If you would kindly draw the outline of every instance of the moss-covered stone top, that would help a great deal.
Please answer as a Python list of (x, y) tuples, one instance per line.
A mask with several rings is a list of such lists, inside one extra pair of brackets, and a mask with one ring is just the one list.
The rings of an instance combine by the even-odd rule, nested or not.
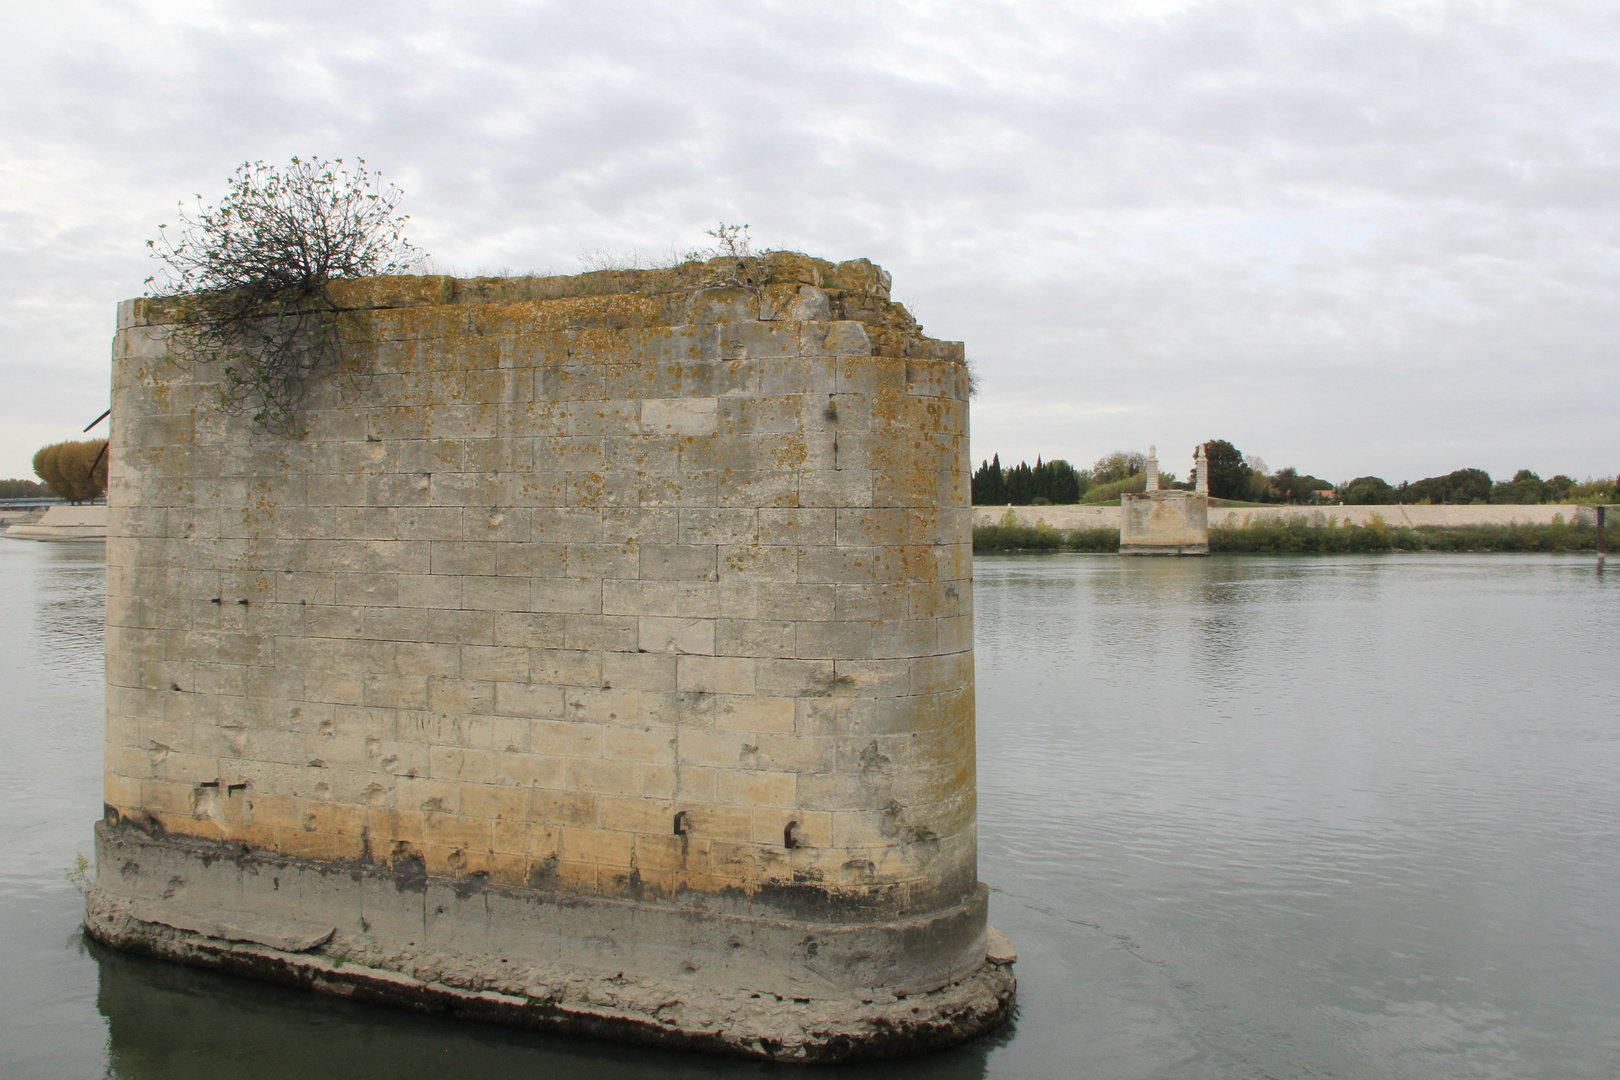
[[(357, 312), (429, 307), (527, 305), (547, 309), (551, 318), (581, 327), (670, 326), (748, 318), (856, 321), (865, 325), (876, 354), (962, 359), (962, 345), (925, 338), (922, 327), (903, 305), (890, 300), (891, 275), (867, 258), (836, 263), (793, 252), (772, 252), (746, 259), (718, 258), (665, 268), (609, 270), (572, 275), (459, 278), (443, 275), (404, 275), (331, 281), (327, 293), (340, 310)], [(119, 305), (118, 329), (169, 324), (175, 299), (146, 297), (126, 301)]]

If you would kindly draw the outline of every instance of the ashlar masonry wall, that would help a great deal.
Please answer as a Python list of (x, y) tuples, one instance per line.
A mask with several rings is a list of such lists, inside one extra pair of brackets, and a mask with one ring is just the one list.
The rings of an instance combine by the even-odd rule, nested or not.
[[(121, 944), (166, 925), (199, 963), (225, 913), (279, 920), (280, 946), (321, 932), (377, 969), (417, 976), (422, 948), (474, 967), (498, 953), (541, 981), (549, 966), (822, 1000), (885, 987), (923, 994), (985, 976), (984, 890), (976, 878), (967, 375), (960, 344), (932, 341), (888, 295), (888, 275), (872, 265), (773, 255), (764, 286), (715, 283), (725, 265), (559, 279), (386, 278), (341, 284), (351, 359), (312, 391), (301, 440), (276, 439), (217, 407), (218, 364), (176, 364), (159, 303), (125, 302), (115, 343), (108, 567), (107, 807), (90, 931)], [(977, 1031), (1006, 1013), (1011, 972), (978, 1007)]]

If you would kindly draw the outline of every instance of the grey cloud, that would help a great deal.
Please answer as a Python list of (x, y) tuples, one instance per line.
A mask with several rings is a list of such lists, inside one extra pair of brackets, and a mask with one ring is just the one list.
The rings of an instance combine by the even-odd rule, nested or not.
[(4, 43), (0, 140), (10, 180), (0, 187), (0, 475), (26, 468), (25, 446), (6, 432), (99, 413), (113, 302), (141, 290), (142, 241), (182, 195), (216, 195), (236, 161), (304, 153), (363, 156), (406, 189), (416, 237), (449, 269), (571, 269), (582, 249), (694, 247), (717, 219), (748, 221), (764, 243), (883, 262), (931, 333), (965, 339), (985, 381), (975, 418), (975, 452), (1091, 459), (1114, 447), (1228, 437), (1269, 460), (1337, 478), (1372, 471), (1400, 480), (1465, 466), (1614, 473), (1620, 453), (1606, 434), (1616, 340), (1617, 20), (1602, 3), (1356, 4), (1214, 0), (1151, 11), (1051, 5), (367, 4), (216, 5), (190, 21), (165, 22), (163, 9), (116, 4)]

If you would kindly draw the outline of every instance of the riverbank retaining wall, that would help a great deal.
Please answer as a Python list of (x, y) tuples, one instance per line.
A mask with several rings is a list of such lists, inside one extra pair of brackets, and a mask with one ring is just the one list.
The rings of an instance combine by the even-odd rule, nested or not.
[(106, 540), (108, 514), (107, 507), (96, 505), (80, 506), (52, 506), (28, 519), (7, 523), (6, 516), (0, 516), (0, 524), (9, 524), (3, 533), (8, 538), (50, 541), (76, 541), (93, 542)]
[(311, 392), (299, 440), (272, 438), (218, 408), (218, 364), (174, 361), (160, 303), (125, 302), (115, 343), (108, 569), (106, 809), (87, 924), (92, 935), (125, 947), (384, 1000), (619, 1037), (807, 1060), (876, 1056), (962, 1040), (1005, 1018), (1012, 999), (1011, 952), (988, 932), (976, 864), (967, 375), (960, 344), (933, 341), (888, 294), (888, 275), (873, 265), (773, 255), (759, 284), (728, 264), (557, 279), (392, 278), (340, 284), (350, 356)]
[[(1429, 505), (1208, 507), (1208, 523), (1210, 528), (1235, 527), (1268, 519), (1318, 521), (1366, 525), (1376, 516), (1394, 526), (1464, 527), (1481, 525), (1552, 524), (1555, 518), (1572, 523), (1578, 520), (1595, 522), (1595, 510), (1584, 505)], [(1020, 525), (1032, 525), (1039, 521), (1060, 529), (1120, 528), (1123, 514), (1119, 506), (1066, 505), (1062, 506), (974, 507), (974, 525), (998, 524), (1010, 509)]]

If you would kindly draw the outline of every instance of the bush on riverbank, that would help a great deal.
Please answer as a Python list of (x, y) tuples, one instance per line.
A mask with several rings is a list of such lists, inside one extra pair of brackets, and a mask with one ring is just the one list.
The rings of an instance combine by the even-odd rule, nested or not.
[(1096, 484), (1089, 488), (1083, 500), (1086, 504), (1118, 504), (1122, 494), (1146, 492), (1146, 472), (1139, 472), (1111, 482)]
[[(1424, 536), (1426, 550), (1441, 551), (1560, 552), (1595, 551), (1597, 536), (1596, 525), (1573, 525), (1556, 522), (1548, 525), (1528, 526), (1515, 525), (1444, 528), (1427, 527), (1419, 530)], [(1605, 532), (1609, 547), (1620, 537), (1615, 528), (1606, 526)]]
[(1210, 528), (1210, 549), (1212, 553), (1352, 553), (1423, 549), (1423, 538), (1415, 528), (1391, 526), (1375, 516), (1366, 526), (1334, 521), (1314, 522), (1304, 519), (1264, 518), (1237, 526), (1218, 526)]
[(973, 531), (973, 550), (978, 553), (1029, 551), (1117, 552), (1119, 544), (1119, 530), (1112, 528), (1061, 530), (1040, 521), (1032, 525), (1021, 524), (1014, 513), (1008, 512), (996, 524), (976, 526)]
[[(1215, 526), (1209, 532), (1211, 553), (1353, 553), (1407, 551), (1467, 552), (1579, 552), (1596, 550), (1596, 527), (1590, 524), (1486, 525), (1460, 527), (1396, 527), (1376, 517), (1366, 525), (1271, 518), (1236, 526)], [(1023, 526), (1010, 513), (995, 524), (978, 526), (973, 531), (974, 553), (1037, 551), (1118, 552), (1119, 530), (1106, 528), (1059, 530), (1042, 522)], [(1611, 545), (1620, 535), (1612, 525), (1606, 530)]]

